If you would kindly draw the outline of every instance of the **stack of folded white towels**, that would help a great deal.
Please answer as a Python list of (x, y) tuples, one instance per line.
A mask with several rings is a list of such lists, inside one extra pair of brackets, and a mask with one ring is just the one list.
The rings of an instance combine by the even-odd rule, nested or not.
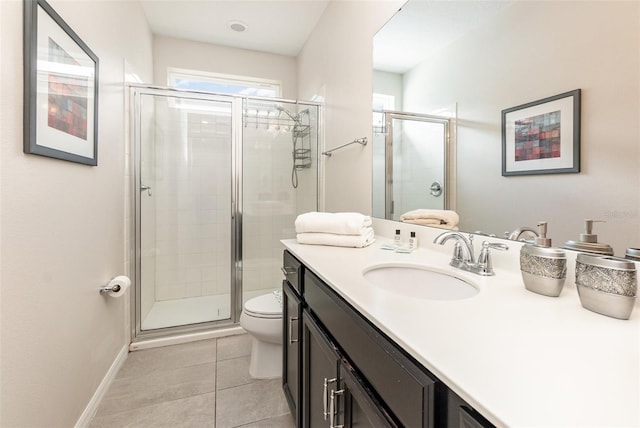
[(375, 241), (372, 225), (371, 217), (358, 213), (342, 213), (308, 212), (298, 216), (295, 222), (295, 227), (297, 235), (297, 241), (302, 244), (322, 245), (359, 248), (368, 246)]
[(405, 213), (401, 215), (401, 221), (403, 222), (422, 225), (433, 226), (446, 229), (454, 230), (458, 230), (459, 216), (455, 211), (449, 210), (427, 209), (417, 209)]

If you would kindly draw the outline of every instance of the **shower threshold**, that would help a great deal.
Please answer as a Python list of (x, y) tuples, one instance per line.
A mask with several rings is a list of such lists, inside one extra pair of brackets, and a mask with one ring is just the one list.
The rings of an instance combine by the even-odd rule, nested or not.
[[(141, 329), (143, 331), (201, 323), (230, 319), (230, 293), (160, 301), (155, 302), (148, 314), (142, 322)], [(244, 293), (244, 301), (251, 298), (270, 291), (271, 290), (258, 290)]]

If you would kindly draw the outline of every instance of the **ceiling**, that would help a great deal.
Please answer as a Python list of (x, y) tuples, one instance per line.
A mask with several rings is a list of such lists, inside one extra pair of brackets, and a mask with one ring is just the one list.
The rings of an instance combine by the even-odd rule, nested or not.
[[(154, 34), (220, 45), (290, 56), (297, 56), (331, 0), (141, 0), (148, 23)], [(374, 69), (402, 74), (411, 69), (426, 58), (480, 25), (510, 4), (512, 0), (410, 0), (376, 35), (374, 45)], [(230, 30), (229, 24), (238, 21), (246, 25), (246, 31), (240, 32)]]
[[(220, 45), (291, 56), (297, 56), (323, 13), (330, 0), (172, 0), (142, 0), (143, 9), (150, 27), (154, 34)], [(247, 29), (241, 33), (229, 29), (229, 23), (238, 21), (246, 25)]]
[(410, 70), (429, 56), (457, 40), (465, 34), (481, 25), (511, 4), (512, 0), (410, 0), (401, 9), (374, 37), (374, 69), (384, 71), (402, 74)]

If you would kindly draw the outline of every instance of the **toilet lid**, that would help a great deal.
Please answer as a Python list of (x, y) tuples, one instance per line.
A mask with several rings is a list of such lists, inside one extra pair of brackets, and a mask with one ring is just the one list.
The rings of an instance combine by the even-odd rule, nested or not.
[(265, 318), (278, 318), (282, 317), (282, 309), (281, 305), (276, 298), (273, 293), (268, 293), (248, 300), (244, 305), (244, 310), (246, 313), (256, 317)]

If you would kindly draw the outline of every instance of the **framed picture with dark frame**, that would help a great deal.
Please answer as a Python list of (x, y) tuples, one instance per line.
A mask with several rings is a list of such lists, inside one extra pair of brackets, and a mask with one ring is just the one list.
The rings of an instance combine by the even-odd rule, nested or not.
[(45, 0), (25, 0), (24, 5), (24, 152), (44, 156), (90, 165), (97, 166), (98, 130), (98, 58)]
[(502, 176), (570, 173), (580, 173), (580, 123), (581, 89), (571, 91), (507, 109), (502, 111)]

